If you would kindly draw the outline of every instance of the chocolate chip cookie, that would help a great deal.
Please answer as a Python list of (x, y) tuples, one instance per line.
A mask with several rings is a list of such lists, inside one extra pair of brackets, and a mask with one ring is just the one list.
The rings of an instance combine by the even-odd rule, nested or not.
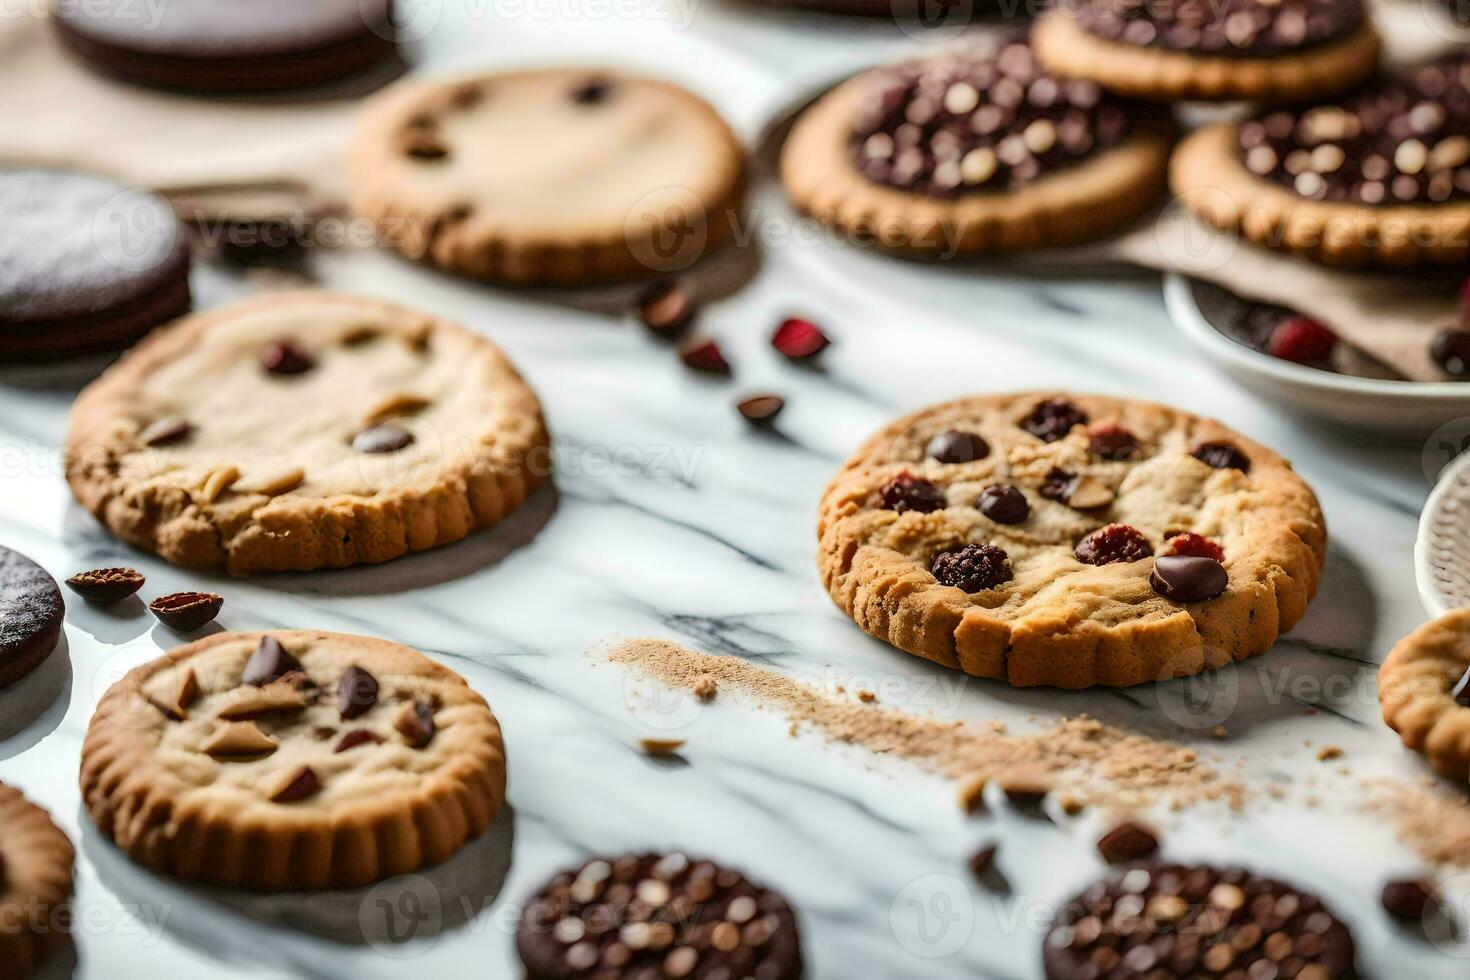
[(1181, 977), (1198, 978), (1296, 977), (1300, 980), (1349, 980), (1355, 976), (1355, 945), (1350, 931), (1317, 897), (1286, 884), (1241, 869), (1169, 864), (1133, 868), (1090, 887), (1063, 906), (1042, 945), (1047, 980), (1155, 978)]
[(1462, 782), (1470, 773), (1470, 610), (1458, 610), (1425, 625), (1398, 643), (1384, 662), (1379, 672), (1379, 699), (1385, 723), (1400, 735), (1406, 747), (1422, 754), (1438, 772)]
[(1162, 193), (1171, 138), (1170, 125), (1155, 113), (1104, 94), (1094, 82), (1063, 80), (1042, 70), (1022, 39), (975, 40), (942, 55), (866, 72), (838, 86), (800, 116), (783, 147), (780, 173), (793, 205), (862, 243), (909, 253), (949, 256), (1071, 244), (1107, 235), (1135, 217)]
[(32, 672), (53, 653), (61, 637), (65, 606), (58, 584), (50, 574), (30, 559), (8, 548), (0, 547), (0, 688), (10, 685)]
[(51, 21), (64, 45), (87, 67), (131, 82), (206, 93), (265, 91), (317, 85), (352, 75), (391, 60), (397, 54), (389, 0), (196, 0), (143, 5), (134, 0), (92, 0), (82, 3), (54, 0)]
[(278, 293), (199, 314), (149, 337), (80, 395), (73, 409), (67, 448), (67, 477), (78, 500), (121, 539), (188, 568), (222, 567), (233, 573), (313, 569), (379, 562), (460, 539), (505, 517), (550, 475), (548, 440), (537, 399), (496, 346), (458, 325), (390, 303), (325, 292)]
[(1470, 256), (1470, 59), (1454, 58), (1423, 66), (1400, 78), (1337, 102), (1264, 111), (1238, 124), (1219, 124), (1197, 131), (1181, 144), (1171, 165), (1171, 185), (1183, 204), (1207, 223), (1252, 241), (1331, 265), (1458, 263)]
[(183, 234), (168, 203), (157, 195), (87, 174), (33, 169), (0, 170), (0, 290), (0, 361), (41, 360), (125, 346), (155, 326), (185, 313), (190, 306), (189, 257)]
[(66, 939), (72, 919), (68, 905), (73, 891), (74, 848), (64, 832), (57, 827), (45, 810), (27, 800), (19, 790), (0, 783), (0, 923), (0, 979), (19, 980), (33, 975), (46, 956)]
[(800, 980), (803, 966), (797, 922), (785, 898), (730, 869), (677, 853), (599, 858), (557, 875), (529, 901), (517, 935), (517, 948), (530, 980), (554, 980), (591, 975), (600, 978), (759, 978), (763, 980)]
[(315, 631), (283, 631), (268, 633), (221, 633), (180, 648), (132, 671), (104, 695), (90, 724), (82, 751), (81, 782), (84, 803), (100, 831), (135, 860), (155, 870), (229, 887), (275, 890), (355, 887), (442, 861), (488, 827), (504, 800), (506, 767), (499, 727), (485, 702), (461, 677), (411, 649), (382, 640)]
[(1156, 101), (1194, 100), (1279, 102), (1312, 99), (1348, 90), (1371, 76), (1379, 60), (1380, 41), (1361, 0), (1222, 0), (1210, 3), (1150, 3), (1145, 0), (1070, 0), (1036, 22), (1031, 38), (1041, 62), (1062, 77), (1092, 79), (1117, 94)]
[(501, 282), (570, 284), (627, 279), (679, 271), (728, 240), (739, 222), (744, 185), (743, 151), (730, 129), (706, 102), (668, 83), (612, 71), (577, 69), (484, 75), (430, 83), (405, 83), (379, 97), (363, 115), (348, 162), (353, 207), (374, 224), (382, 241), (412, 257), (462, 275)]
[(1122, 686), (1191, 674), (1265, 651), (1301, 617), (1320, 584), (1327, 532), (1316, 497), (1283, 457), (1213, 421), (1153, 403), (1057, 393), (972, 396), (899, 418), (869, 439), (845, 465), (823, 495), (819, 521), (819, 570), (835, 602), (869, 633), (904, 650), (950, 667), (1022, 686)]

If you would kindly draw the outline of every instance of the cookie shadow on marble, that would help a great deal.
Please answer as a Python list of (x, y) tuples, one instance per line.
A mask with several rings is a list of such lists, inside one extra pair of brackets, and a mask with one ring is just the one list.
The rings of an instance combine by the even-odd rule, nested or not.
[(84, 809), (80, 813), (81, 849), (104, 885), (141, 918), (180, 943), (214, 958), (287, 975), (333, 976), (341, 973), (340, 949), (334, 946), (367, 947), (393, 959), (414, 955), (413, 943), (422, 947), (488, 913), (502, 891), (509, 874), (515, 834), (515, 813), (507, 804), (485, 832), (442, 863), (362, 888), (272, 893), (231, 890), (156, 874), (136, 864), (97, 831)]
[(14, 683), (0, 690), (0, 760), (8, 759), (27, 751), (56, 730), (64, 717), (70, 704), (73, 677), (68, 638), (63, 634), (56, 648), (38, 667)]
[(77, 975), (80, 967), (80, 955), (74, 939), (68, 936), (56, 948), (49, 951), (31, 976), (29, 980), (70, 980)]

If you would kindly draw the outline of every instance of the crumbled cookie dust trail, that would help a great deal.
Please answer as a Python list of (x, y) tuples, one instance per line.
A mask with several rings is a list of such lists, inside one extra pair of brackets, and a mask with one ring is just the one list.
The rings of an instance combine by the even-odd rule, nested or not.
[(1463, 791), (1445, 788), (1437, 779), (1427, 779), (1418, 784), (1384, 778), (1368, 782), (1369, 812), (1387, 817), (1395, 822), (1399, 838), (1426, 861), (1439, 866), (1470, 867), (1470, 810)]
[(801, 727), (815, 728), (829, 739), (929, 766), (970, 788), (964, 794), (971, 799), (985, 782), (1066, 787), (1065, 809), (1089, 804), (1110, 811), (1136, 810), (1162, 803), (1176, 810), (1203, 803), (1220, 802), (1240, 810), (1247, 796), (1244, 784), (1224, 778), (1187, 747), (1121, 730), (1085, 716), (1064, 719), (1048, 730), (1022, 735), (1007, 735), (1002, 724), (982, 725), (920, 717), (878, 705), (833, 696), (735, 657), (706, 655), (664, 640), (636, 639), (616, 645), (607, 656), (609, 662), (642, 672), (672, 687), (693, 691), (704, 681), (713, 678), (722, 692), (733, 692), (782, 712), (793, 724), (793, 734)]

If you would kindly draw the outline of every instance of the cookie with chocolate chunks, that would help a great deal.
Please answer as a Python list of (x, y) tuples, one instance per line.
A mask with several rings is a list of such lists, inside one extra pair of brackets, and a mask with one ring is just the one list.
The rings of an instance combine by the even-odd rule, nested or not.
[(0, 547), (0, 688), (13, 684), (40, 666), (55, 650), (61, 637), (65, 606), (59, 586), (52, 576), (29, 558), (8, 548)]
[[(875, 434), (850, 457), (822, 496), (818, 521), (820, 574), (834, 602), (867, 632), (907, 652), (965, 672), (1022, 686), (1126, 686), (1196, 673), (1267, 651), (1304, 613), (1320, 584), (1327, 539), (1323, 515), (1313, 492), (1281, 456), (1208, 418), (1150, 402), (1057, 392), (1022, 392), (960, 399), (899, 418)], [(955, 430), (984, 440), (988, 453), (935, 458), (934, 441)], [(1098, 453), (1098, 433), (1128, 447), (1127, 453)]]
[(1285, 883), (1235, 868), (1165, 864), (1132, 868), (1088, 888), (1062, 906), (1042, 944), (1046, 980), (1063, 980), (1186, 977), (1193, 978), (1300, 977), (1315, 980), (1349, 980), (1355, 976), (1355, 945), (1349, 930), (1317, 897)]
[(8, 980), (20, 980), (40, 974), (45, 959), (65, 942), (73, 919), (69, 904), (73, 890), (74, 847), (45, 810), (26, 799), (18, 789), (0, 783), (0, 914), (7, 924), (0, 932), (0, 976)]
[(1091, 80), (1120, 95), (1162, 102), (1181, 100), (1279, 102), (1317, 98), (1348, 90), (1371, 76), (1378, 63), (1381, 43), (1362, 0), (1218, 0), (1208, 3), (1151, 3), (1146, 0), (1070, 0), (1043, 17), (1032, 28), (1032, 42), (1042, 63), (1062, 77)]
[(624, 978), (759, 978), (763, 980), (799, 980), (804, 971), (796, 915), (783, 897), (728, 868), (677, 853), (598, 858), (555, 876), (528, 903), (515, 942), (529, 980), (568, 980), (573, 977)]
[[(384, 640), (315, 631), (284, 631), (268, 633), (221, 633), (177, 649), (130, 672), (106, 693), (92, 718), (81, 754), (82, 800), (100, 832), (136, 861), (154, 870), (227, 887), (280, 890), (357, 887), (444, 860), (488, 827), (504, 801), (506, 770), (500, 729), (488, 706), (458, 675), (410, 649)], [(434, 731), (429, 739), (407, 739), (395, 722), (404, 708), (423, 716)], [(269, 677), (258, 670), (269, 661)]]
[(382, 241), (413, 258), (468, 277), (507, 283), (580, 284), (676, 274), (728, 241), (741, 220), (745, 181), (744, 153), (735, 135), (708, 103), (675, 85), (618, 71), (586, 68), (474, 75), (441, 82), (402, 84), (376, 98), (362, 115), (347, 162), (353, 208), (375, 226)]
[(1453, 57), (1422, 66), (1336, 102), (1321, 102), (1261, 111), (1241, 122), (1210, 125), (1192, 134), (1180, 146), (1171, 165), (1171, 185), (1182, 204), (1206, 224), (1259, 244), (1333, 266), (1458, 264), (1470, 259), (1470, 58)]
[(461, 539), (506, 517), (549, 476), (548, 437), (537, 398), (497, 346), (461, 326), (391, 303), (327, 292), (305, 291), (272, 294), (199, 314), (152, 335), (81, 393), (71, 413), (66, 472), (75, 497), (118, 537), (186, 568), (223, 568), (232, 573), (329, 568), (379, 562)]
[(831, 90), (798, 118), (782, 149), (781, 176), (792, 204), (858, 241), (902, 252), (946, 257), (1071, 244), (1108, 235), (1139, 214), (1161, 194), (1173, 128), (1156, 110), (1117, 100), (1087, 81), (1066, 81), (1043, 70), (1024, 40), (1009, 35), (972, 41), (942, 54), (865, 72)]

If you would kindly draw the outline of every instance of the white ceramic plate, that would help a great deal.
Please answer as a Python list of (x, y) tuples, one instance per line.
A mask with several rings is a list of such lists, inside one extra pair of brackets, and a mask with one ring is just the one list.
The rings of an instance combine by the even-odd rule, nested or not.
[(1416, 580), (1421, 598), (1430, 616), (1439, 617), (1454, 609), (1470, 606), (1470, 453), (1464, 453), (1445, 468), (1422, 513), (1415, 551)]
[(1199, 305), (1193, 280), (1178, 274), (1168, 274), (1164, 286), (1166, 306), (1173, 321), (1207, 357), (1241, 385), (1270, 400), (1305, 415), (1364, 434), (1396, 440), (1422, 440), (1447, 423), (1470, 416), (1470, 383), (1437, 383), (1371, 379), (1329, 372), (1284, 361), (1251, 349), (1227, 337), (1208, 321)]

